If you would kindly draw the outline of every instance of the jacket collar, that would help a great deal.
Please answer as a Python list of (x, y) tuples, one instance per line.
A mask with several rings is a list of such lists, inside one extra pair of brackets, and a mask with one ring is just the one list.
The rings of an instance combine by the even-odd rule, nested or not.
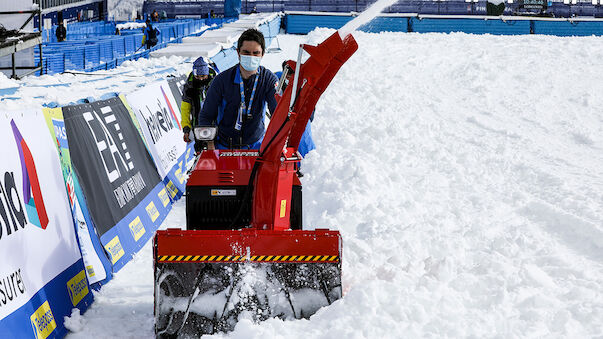
[[(237, 64), (233, 83), (238, 84), (240, 83), (242, 79), (240, 73), (240, 64)], [(256, 76), (260, 76), (259, 75), (261, 72), (261, 68), (262, 70), (263, 66), (259, 66), (257, 71)]]

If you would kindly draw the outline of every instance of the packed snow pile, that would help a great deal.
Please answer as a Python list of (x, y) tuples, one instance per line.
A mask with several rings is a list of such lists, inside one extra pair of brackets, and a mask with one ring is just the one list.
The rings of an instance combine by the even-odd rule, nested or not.
[(19, 82), (13, 79), (8, 78), (5, 74), (0, 72), (0, 89), (17, 87), (19, 86)]
[(122, 30), (137, 29), (146, 27), (146, 23), (140, 22), (124, 22), (126, 23), (117, 24), (116, 27), (117, 29)]
[[(312, 127), (317, 149), (309, 153), (303, 163), (304, 227), (339, 229), (343, 236), (344, 297), (307, 320), (268, 320), (257, 325), (247, 319), (240, 320), (234, 332), (216, 337), (248, 338), (451, 337), (551, 337), (584, 338), (603, 336), (603, 95), (603, 70), (596, 61), (603, 57), (598, 37), (570, 38), (539, 36), (501, 36), (456, 34), (354, 33), (360, 49), (342, 68), (317, 105)], [(95, 303), (86, 314), (74, 317), (72, 338), (153, 337), (153, 273), (151, 244), (147, 246), (97, 294)], [(295, 58), (297, 45), (303, 41), (319, 42), (333, 31), (320, 29), (309, 36), (279, 36), (282, 53), (265, 55), (263, 63), (276, 72), (285, 58)], [(185, 201), (178, 202), (162, 227), (185, 226)]]
[(136, 61), (126, 61), (115, 69), (87, 73), (81, 72), (74, 72), (61, 74), (37, 76), (29, 76), (17, 82), (0, 74), (0, 87), (18, 87), (17, 91), (11, 95), (9, 100), (0, 100), (0, 111), (26, 109), (24, 108), (38, 109), (44, 105), (50, 105), (65, 106), (76, 102), (81, 99), (92, 98), (97, 100), (106, 96), (112, 96), (116, 94), (128, 94), (154, 80), (163, 80), (169, 75), (179, 75), (188, 74), (191, 70), (193, 60), (176, 56), (150, 59), (140, 59)]

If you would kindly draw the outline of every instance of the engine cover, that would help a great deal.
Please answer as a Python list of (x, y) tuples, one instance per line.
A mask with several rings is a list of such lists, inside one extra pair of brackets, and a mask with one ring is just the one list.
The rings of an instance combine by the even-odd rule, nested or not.
[[(218, 230), (237, 229), (249, 226), (251, 219), (251, 199), (244, 199), (253, 167), (258, 154), (257, 150), (206, 150), (201, 153), (190, 174), (186, 187), (186, 206), (187, 230)], [(292, 203), (290, 217), (291, 229), (298, 230), (302, 229), (302, 186), (298, 178), (294, 175), (294, 182), (291, 199)], [(232, 226), (233, 221), (243, 204), (242, 214), (236, 224)]]

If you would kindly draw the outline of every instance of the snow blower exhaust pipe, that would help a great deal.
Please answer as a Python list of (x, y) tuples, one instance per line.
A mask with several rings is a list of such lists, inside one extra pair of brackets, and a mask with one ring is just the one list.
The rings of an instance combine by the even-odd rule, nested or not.
[[(243, 318), (261, 321), (273, 317), (285, 319), (308, 318), (319, 309), (342, 297), (341, 272), (341, 237), (338, 231), (322, 229), (308, 230), (294, 229), (292, 220), (301, 220), (301, 211), (295, 208), (293, 187), (301, 185), (296, 175), (295, 164), (301, 160), (297, 149), (303, 132), (318, 100), (340, 68), (358, 48), (351, 34), (342, 39), (337, 32), (317, 46), (301, 45), (311, 56), (303, 65), (289, 63), (297, 71), (295, 85), (286, 89), (274, 113), (259, 151), (229, 150), (202, 152), (187, 183), (187, 222), (195, 222), (189, 230), (171, 229), (157, 232), (154, 241), (155, 293), (155, 329), (157, 338), (193, 337), (232, 330), (238, 321)], [(232, 205), (246, 206), (251, 218), (241, 218), (235, 229), (224, 229), (224, 225), (233, 226), (215, 214), (221, 211), (232, 218)], [(249, 185), (252, 190), (252, 202), (245, 201), (239, 189), (247, 190)], [(206, 218), (199, 208), (213, 214)], [(203, 196), (194, 196), (191, 192), (205, 192)], [(188, 219), (189, 214), (204, 221)], [(241, 183), (252, 183), (241, 188)], [(296, 93), (292, 101), (292, 89)]]

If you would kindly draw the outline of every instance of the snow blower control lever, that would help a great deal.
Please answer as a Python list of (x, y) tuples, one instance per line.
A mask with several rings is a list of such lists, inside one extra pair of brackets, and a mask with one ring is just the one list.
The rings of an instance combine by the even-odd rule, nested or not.
[(241, 317), (261, 321), (273, 317), (285, 319), (309, 317), (322, 307), (329, 305), (342, 296), (341, 275), (341, 237), (338, 231), (322, 229), (302, 230), (301, 182), (296, 174), (296, 165), (301, 159), (297, 150), (303, 133), (318, 100), (340, 68), (359, 47), (351, 34), (342, 39), (337, 32), (317, 46), (304, 45), (300, 46), (311, 56), (301, 65), (302, 50), (296, 63), (290, 61), (289, 66), (295, 70), (294, 84), (286, 88), (274, 112), (259, 150), (203, 150), (188, 177), (186, 197), (187, 230), (171, 229), (157, 232), (154, 241), (155, 305), (155, 331), (158, 338), (197, 336), (232, 330)]

